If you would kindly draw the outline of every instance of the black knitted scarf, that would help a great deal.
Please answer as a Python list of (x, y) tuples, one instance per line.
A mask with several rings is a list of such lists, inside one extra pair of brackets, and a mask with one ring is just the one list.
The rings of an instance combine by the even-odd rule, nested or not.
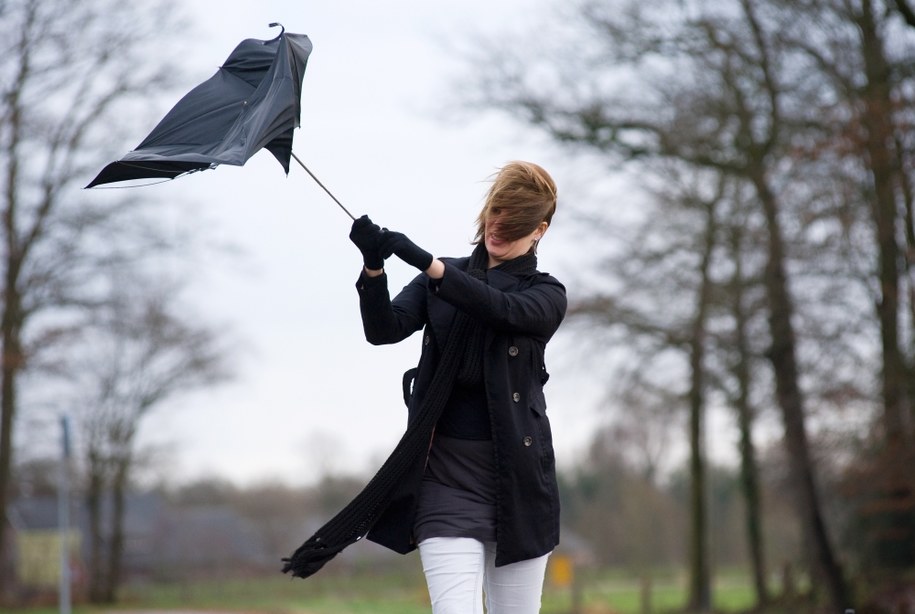
[[(387, 507), (401, 482), (419, 457), (427, 453), (434, 427), (449, 399), (454, 383), (467, 355), (466, 346), (468, 338), (479, 327), (471, 317), (459, 310), (443, 348), (438, 366), (415, 418), (403, 435), (392, 453), (362, 491), (343, 509), (318, 530), (289, 557), (283, 559), (284, 565), (282, 571), (303, 579), (315, 573), (346, 547), (364, 537)], [(536, 256), (531, 253), (500, 265), (499, 270), (518, 275), (536, 270)], [(485, 278), (488, 256), (484, 246), (480, 243), (471, 255), (468, 271), (472, 276)]]

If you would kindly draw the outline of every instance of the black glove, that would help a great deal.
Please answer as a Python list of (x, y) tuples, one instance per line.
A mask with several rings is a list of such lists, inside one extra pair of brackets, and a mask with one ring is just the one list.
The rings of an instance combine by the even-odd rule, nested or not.
[(349, 236), (350, 240), (356, 245), (362, 254), (365, 267), (372, 270), (379, 270), (383, 268), (384, 258), (382, 258), (380, 248), (380, 240), (382, 236), (382, 230), (378, 225), (373, 223), (366, 214), (353, 221)]
[(428, 269), (433, 260), (432, 254), (424, 250), (418, 246), (402, 233), (393, 231), (383, 230), (379, 246), (382, 258), (386, 259), (392, 254), (397, 255), (400, 259), (424, 272)]

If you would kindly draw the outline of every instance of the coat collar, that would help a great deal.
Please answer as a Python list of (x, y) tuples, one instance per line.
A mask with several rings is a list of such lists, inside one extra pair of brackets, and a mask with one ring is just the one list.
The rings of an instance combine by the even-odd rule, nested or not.
[[(502, 291), (508, 291), (518, 286), (527, 275), (518, 276), (503, 270), (497, 267), (486, 270), (487, 279), (487, 283), (492, 287)], [(461, 258), (455, 259), (451, 262), (462, 271), (467, 271), (470, 259), (468, 256)], [(536, 273), (536, 270), (532, 269), (530, 273)]]

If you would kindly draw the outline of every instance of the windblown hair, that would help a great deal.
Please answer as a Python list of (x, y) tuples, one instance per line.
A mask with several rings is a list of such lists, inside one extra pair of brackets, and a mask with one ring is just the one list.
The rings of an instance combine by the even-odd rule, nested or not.
[(557, 189), (552, 177), (540, 166), (531, 162), (513, 161), (503, 166), (494, 176), (483, 207), (476, 221), (477, 229), (473, 243), (478, 244), (483, 241), (487, 219), (491, 216), (499, 216), (500, 234), (505, 240), (512, 241), (522, 238), (530, 234), (544, 221), (549, 224), (556, 209)]

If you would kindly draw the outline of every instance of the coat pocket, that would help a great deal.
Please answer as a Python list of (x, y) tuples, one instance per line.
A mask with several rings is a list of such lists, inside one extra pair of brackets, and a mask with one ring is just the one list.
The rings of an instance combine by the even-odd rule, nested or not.
[(531, 409), (531, 420), (533, 429), (536, 434), (537, 442), (539, 446), (539, 452), (541, 467), (543, 471), (548, 472), (552, 471), (555, 463), (551, 428), (549, 419), (546, 415), (546, 404), (542, 391), (538, 391), (538, 394), (534, 394), (530, 405)]
[(538, 416), (541, 417), (546, 417), (546, 400), (541, 386), (536, 384), (531, 386), (531, 389), (529, 394), (531, 410)]

